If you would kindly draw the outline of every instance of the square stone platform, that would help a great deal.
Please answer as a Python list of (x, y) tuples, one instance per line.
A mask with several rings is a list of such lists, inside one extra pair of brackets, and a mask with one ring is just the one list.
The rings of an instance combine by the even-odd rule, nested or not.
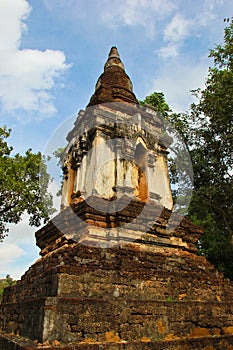
[[(200, 349), (211, 350), (215, 349), (228, 350), (233, 349), (233, 285), (202, 256), (196, 255), (195, 245), (202, 231), (185, 218), (175, 227), (175, 218), (169, 223), (171, 212), (154, 204), (154, 213), (156, 208), (159, 214), (154, 224), (146, 234), (138, 226), (133, 228), (131, 234), (129, 227), (124, 234), (125, 224), (132, 221), (143, 209), (145, 204), (134, 200), (123, 210), (110, 218), (98, 212), (85, 202), (78, 203), (60, 213), (57, 218), (36, 233), (37, 243), (41, 249), (42, 257), (32, 265), (16, 285), (6, 288), (0, 308), (0, 321), (1, 327), (0, 350), (58, 349), (63, 350), (90, 349), (133, 350), (162, 349), (189, 350)], [(120, 228), (117, 235), (109, 236), (103, 228)], [(77, 226), (76, 220), (70, 220), (74, 213), (82, 219)]]

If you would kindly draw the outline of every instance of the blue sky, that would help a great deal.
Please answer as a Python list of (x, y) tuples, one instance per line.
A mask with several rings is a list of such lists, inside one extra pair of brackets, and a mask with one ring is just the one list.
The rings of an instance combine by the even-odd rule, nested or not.
[[(208, 57), (209, 50), (222, 41), (225, 24), (222, 19), (232, 16), (233, 8), (232, 0), (98, 0), (0, 0), (0, 121), (13, 130), (10, 140), (16, 152), (23, 153), (27, 148), (44, 151), (47, 143), (56, 140), (61, 147), (65, 144), (65, 133), (71, 129), (75, 114), (87, 105), (98, 77), (102, 73), (104, 64), (111, 46), (117, 47), (128, 74), (131, 78), (136, 96), (141, 99), (154, 91), (163, 91), (171, 109), (177, 112), (187, 111), (192, 100), (190, 90), (203, 87), (211, 61)], [(0, 246), (0, 278), (8, 274), (18, 279), (38, 257), (38, 249), (35, 245), (34, 233), (36, 229), (28, 226), (26, 215), (20, 224), (11, 226), (9, 235)], [(52, 136), (57, 129), (56, 136)]]

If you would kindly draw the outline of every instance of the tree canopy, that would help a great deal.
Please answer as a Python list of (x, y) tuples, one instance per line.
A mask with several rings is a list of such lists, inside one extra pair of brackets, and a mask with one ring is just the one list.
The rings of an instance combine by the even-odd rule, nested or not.
[(0, 240), (2, 240), (9, 230), (7, 226), (8, 223), (18, 223), (21, 219), (24, 212), (29, 213), (29, 224), (33, 226), (39, 226), (43, 220), (45, 222), (53, 211), (52, 206), (52, 197), (47, 191), (50, 178), (46, 170), (46, 166), (43, 158), (40, 152), (34, 154), (30, 148), (25, 152), (25, 156), (18, 153), (12, 155), (13, 147), (9, 146), (6, 139), (10, 136), (11, 130), (9, 130), (5, 127), (0, 127), (0, 212)]
[(233, 181), (233, 156), (232, 152), (233, 146), (233, 20), (227, 28), (225, 28), (224, 41), (223, 45), (218, 45), (211, 51), (209, 56), (214, 59), (214, 65), (209, 68), (209, 72), (204, 89), (195, 91), (197, 97), (199, 98), (198, 103), (192, 105), (191, 112), (191, 121), (194, 126), (191, 132), (193, 147), (191, 150), (194, 169), (194, 183), (195, 189), (193, 198), (190, 209), (190, 216), (195, 219), (203, 225), (205, 231), (200, 244), (200, 249), (208, 258), (212, 262), (229, 277), (233, 278)]
[(153, 106), (157, 111), (161, 113), (163, 117), (166, 117), (171, 110), (165, 99), (164, 93), (162, 92), (155, 92), (150, 95), (145, 97), (143, 101), (139, 101), (140, 105), (146, 105)]
[(213, 66), (209, 68), (208, 76), (203, 90), (193, 91), (197, 98), (198, 103), (193, 103), (189, 113), (181, 114), (169, 113), (170, 107), (163, 108), (167, 105), (163, 94), (155, 93), (145, 98), (144, 103), (151, 104), (159, 111), (172, 123), (183, 139), (189, 151), (192, 160), (194, 175), (194, 187), (192, 199), (189, 207), (188, 214), (193, 221), (203, 227), (204, 233), (199, 243), (199, 252), (204, 255), (221, 271), (233, 280), (233, 180), (233, 83), (233, 19), (225, 29), (224, 43), (211, 50), (209, 55), (214, 61)]
[(16, 284), (16, 281), (8, 274), (5, 279), (0, 279), (0, 302), (1, 304), (3, 293), (5, 288), (13, 285)]

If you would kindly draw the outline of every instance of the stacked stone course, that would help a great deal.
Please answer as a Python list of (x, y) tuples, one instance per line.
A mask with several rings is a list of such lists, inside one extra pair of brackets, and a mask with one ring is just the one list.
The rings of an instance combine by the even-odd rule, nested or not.
[[(172, 212), (172, 200), (167, 167), (167, 147), (172, 141), (163, 131), (163, 126), (156, 113), (145, 110), (135, 113), (134, 105), (138, 103), (132, 89), (132, 84), (124, 69), (116, 48), (112, 48), (103, 73), (97, 83), (95, 92), (90, 101), (91, 111), (81, 111), (73, 129), (67, 136), (68, 144), (63, 161), (64, 179), (61, 212), (36, 233), (37, 244), (41, 250), (41, 258), (36, 261), (15, 285), (5, 289), (0, 310), (0, 350), (32, 350), (39, 349), (56, 350), (203, 350), (233, 350), (233, 284), (220, 273), (202, 256), (198, 256), (196, 246), (202, 230), (187, 219)], [(102, 167), (97, 156), (87, 155), (90, 149), (102, 142), (106, 147), (101, 150), (114, 157), (109, 165), (99, 172), (107, 178), (105, 183), (98, 178), (96, 182), (87, 181), (87, 177), (91, 177), (90, 164), (95, 168)], [(113, 101), (113, 105), (95, 106), (95, 104)], [(115, 144), (107, 143), (114, 137), (118, 139)], [(116, 109), (115, 102), (122, 102)], [(120, 154), (127, 155), (122, 161)]]
[[(47, 242), (54, 246), (53, 240), (61, 239), (61, 232), (51, 223), (37, 232), (36, 236), (42, 249), (42, 257), (30, 268), (16, 285), (5, 290), (0, 316), (1, 328), (5, 334), (13, 334), (50, 345), (49, 350), (53, 349), (52, 345), (56, 340), (60, 345), (60, 349), (181, 349), (183, 345), (189, 349), (205, 349), (197, 344), (211, 344), (212, 349), (228, 349), (219, 344), (231, 344), (233, 339), (228, 333), (233, 333), (233, 306), (231, 302), (233, 293), (232, 283), (224, 278), (204, 257), (195, 255), (193, 242), (189, 248), (174, 245), (172, 237), (182, 236), (182, 240), (191, 241), (187, 238), (196, 228), (188, 219), (184, 219), (177, 228), (169, 233), (170, 245), (152, 244), (148, 236), (163, 236), (164, 228), (169, 217), (169, 210), (163, 210), (154, 227), (140, 242), (133, 241), (111, 247), (88, 246), (71, 240), (63, 239), (63, 245), (52, 251), (43, 249)], [(73, 210), (87, 213), (88, 205), (83, 202), (72, 206)], [(66, 223), (66, 209), (56, 219)], [(197, 228), (193, 237), (197, 240), (201, 230)], [(138, 203), (139, 211), (142, 203), (135, 201), (133, 208)], [(10, 341), (5, 337), (1, 342), (5, 344)], [(3, 350), (7, 350), (8, 345), (4, 345)], [(75, 231), (70, 221), (70, 228)], [(34, 349), (39, 346), (34, 344)], [(88, 218), (86, 223), (88, 228)]]

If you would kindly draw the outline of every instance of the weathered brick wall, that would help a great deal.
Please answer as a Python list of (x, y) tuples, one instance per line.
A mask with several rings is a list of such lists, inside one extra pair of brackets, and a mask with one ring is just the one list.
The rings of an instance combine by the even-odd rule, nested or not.
[(201, 336), (204, 328), (204, 335), (216, 336), (232, 329), (233, 323), (232, 303), (233, 289), (232, 284), (226, 280), (202, 257), (175, 249), (163, 249), (156, 252), (142, 247), (137, 244), (111, 249), (104, 249), (83, 246), (76, 243), (62, 247), (57, 251), (43, 258), (34, 265), (30, 269), (16, 286), (7, 289), (1, 308), (1, 319), (2, 327), (7, 333), (14, 332), (33, 339), (46, 340), (61, 340), (66, 343), (73, 342), (79, 342), (89, 339), (93, 341), (106, 341), (106, 334), (112, 332), (123, 341), (142, 340), (140, 339), (161, 340), (170, 337), (187, 337), (200, 331)]
[[(6, 289), (0, 307), (0, 326), (3, 332), (14, 334), (43, 342), (48, 341), (52, 344), (55, 340), (67, 345), (71, 342), (77, 344), (67, 349), (79, 349), (78, 344), (90, 342), (125, 342), (129, 345), (113, 345), (110, 349), (136, 349), (135, 340), (150, 348), (149, 342), (163, 341), (168, 349), (177, 349), (168, 346), (175, 339), (183, 344), (192, 344), (193, 339), (198, 337), (212, 339), (210, 343), (217, 337), (224, 338), (228, 334), (233, 334), (233, 285), (203, 257), (194, 254), (194, 245), (201, 231), (185, 218), (174, 231), (165, 229), (171, 212), (164, 210), (151, 231), (139, 240), (110, 248), (100, 248), (93, 246), (88, 246), (64, 238), (52, 222), (37, 233), (37, 238), (43, 254), (42, 258), (35, 262), (16, 285)], [(85, 216), (84, 225), (95, 214), (84, 203), (72, 208)], [(172, 237), (191, 242), (188, 246), (178, 246)], [(96, 217), (98, 229), (108, 221), (101, 215)], [(164, 239), (172, 240), (170, 244), (163, 245)], [(64, 210), (59, 220), (66, 219)], [(182, 343), (185, 338), (189, 339), (191, 343)], [(78, 231), (71, 223), (70, 229)], [(128, 207), (127, 213), (132, 209)], [(66, 226), (66, 220), (62, 221)]]
[[(106, 214), (112, 202), (94, 196), (90, 196), (87, 201), (82, 201), (65, 209), (51, 221), (36, 233), (37, 244), (41, 249), (41, 255), (43, 256), (65, 244), (71, 239), (79, 240), (81, 236), (88, 232), (89, 228), (93, 227), (106, 229), (119, 228), (119, 239), (126, 240), (127, 236), (124, 236), (124, 228), (126, 224), (130, 223), (130, 240), (140, 242), (138, 243), (146, 242), (152, 245), (176, 247), (192, 252), (197, 252), (196, 245), (202, 231), (199, 227), (195, 226), (191, 221), (184, 217), (174, 213), (158, 204), (152, 202), (148, 205), (136, 199), (133, 200), (126, 196), (122, 196), (120, 204), (124, 209), (118, 210), (116, 204), (115, 213)], [(140, 215), (143, 210), (143, 215), (140, 220), (136, 220)], [(98, 211), (96, 208), (100, 207), (104, 211)], [(145, 228), (148, 228), (148, 232), (145, 232)], [(105, 233), (103, 229), (103, 239)]]
[[(229, 335), (219, 337), (217, 336), (210, 339), (209, 337), (193, 338), (188, 338), (180, 340), (159, 341), (153, 342), (149, 342), (145, 340), (141, 342), (120, 343), (112, 342), (104, 343), (100, 344), (82, 343), (70, 345), (60, 346), (55, 345), (45, 346), (46, 350), (115, 350), (175, 350), (233, 350), (233, 337)], [(41, 345), (37, 346), (35, 343), (28, 341), (24, 341), (17, 339), (13, 337), (0, 337), (0, 350), (27, 350), (44, 349)]]

